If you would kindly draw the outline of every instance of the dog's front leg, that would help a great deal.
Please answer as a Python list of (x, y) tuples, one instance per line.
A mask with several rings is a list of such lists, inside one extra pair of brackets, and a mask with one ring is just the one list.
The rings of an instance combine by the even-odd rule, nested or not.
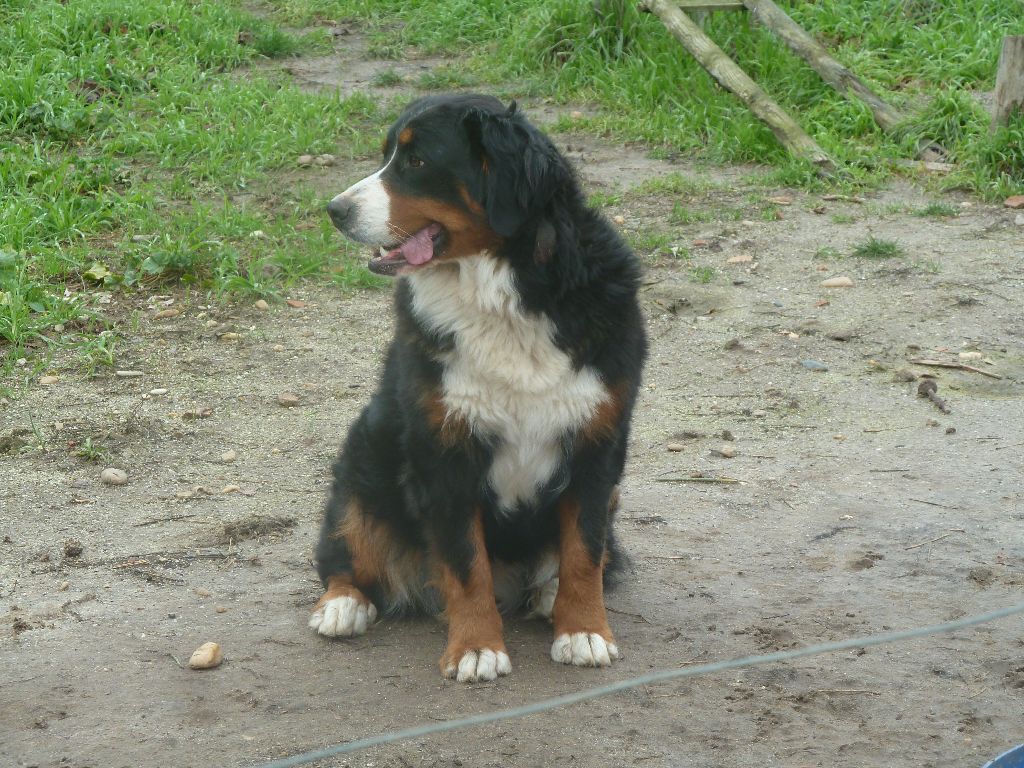
[(485, 544), (481, 512), (476, 510), (465, 531), (445, 531), (446, 543), (443, 553), (438, 553), (440, 568), (440, 586), (445, 601), (449, 626), (447, 647), (439, 662), (443, 676), (465, 682), (492, 680), (511, 671), (511, 663), (504, 644), (502, 620), (496, 606), (490, 564)]
[(550, 655), (554, 661), (579, 666), (608, 666), (620, 655), (609, 625), (603, 598), (603, 574), (605, 562), (605, 543), (608, 520), (610, 489), (602, 494), (591, 493), (581, 497), (570, 490), (560, 500), (558, 509), (560, 538), (559, 547), (559, 579), (552, 617), (555, 635)]

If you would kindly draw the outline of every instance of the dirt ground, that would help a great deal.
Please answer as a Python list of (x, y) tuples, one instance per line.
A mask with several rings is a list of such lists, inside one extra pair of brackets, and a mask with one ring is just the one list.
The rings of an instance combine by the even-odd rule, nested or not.
[[(705, 177), (718, 185), (687, 206), (712, 213), (747, 207), (750, 217), (671, 226), (667, 221), (677, 196), (635, 196), (609, 209), (627, 231), (662, 231), (692, 250), (692, 262), (665, 255), (649, 258), (643, 297), (653, 347), (636, 416), (618, 529), (633, 566), (606, 602), (625, 659), (605, 671), (564, 667), (550, 662), (548, 626), (514, 617), (505, 625), (514, 673), (491, 684), (467, 685), (442, 680), (436, 666), (446, 631), (436, 620), (383, 621), (357, 641), (325, 642), (304, 625), (320, 589), (310, 560), (333, 452), (374, 386), (390, 326), (390, 291), (351, 294), (311, 284), (291, 297), (306, 303), (263, 311), (174, 294), (143, 303), (139, 332), (129, 332), (130, 299), (114, 298), (129, 337), (116, 369), (142, 371), (142, 377), (61, 375), (56, 385), (30, 387), (0, 409), (0, 766), (243, 766), (393, 729), (501, 708), (662, 669), (945, 621), (1020, 601), (1024, 588), (1024, 347), (1024, 230), (1011, 211), (901, 182), (863, 201), (778, 189), (780, 218), (763, 217), (738, 180), (751, 169), (703, 169), (651, 159), (642, 150), (589, 139), (560, 137), (590, 191), (613, 192), (668, 173)], [(408, 742), (322, 763), (335, 766), (786, 766), (975, 767), (1024, 739), (1024, 622), (1018, 617), (956, 634), (659, 685), (534, 717)], [(847, 257), (868, 235), (901, 243), (906, 255), (882, 261)], [(370, 165), (309, 170), (323, 194), (338, 191)], [(226, 661), (216, 670), (197, 672), (182, 666), (205, 640), (221, 643)], [(910, 214), (935, 198), (962, 208), (957, 217), (927, 218)], [(925, 375), (934, 376), (949, 415), (916, 394)], [(996, 376), (912, 363), (919, 359), (961, 361)], [(107, 486), (98, 475), (108, 465), (128, 471), (128, 485)], [(108, 454), (98, 463), (74, 455), (88, 437)], [(821, 280), (845, 275), (852, 288), (824, 289)], [(710, 284), (693, 280), (693, 266), (716, 269)], [(298, 396), (295, 408), (278, 404), (282, 392)], [(182, 314), (155, 319), (167, 307)]]

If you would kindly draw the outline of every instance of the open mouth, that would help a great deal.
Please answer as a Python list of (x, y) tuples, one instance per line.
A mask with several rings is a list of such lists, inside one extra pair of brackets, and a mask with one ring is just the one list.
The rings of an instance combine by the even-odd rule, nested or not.
[(390, 247), (380, 247), (378, 252), (369, 260), (368, 267), (374, 273), (385, 275), (396, 275), (404, 267), (418, 267), (430, 261), (440, 249), (442, 239), (444, 235), (444, 229), (440, 224), (435, 222), (419, 230), (404, 241)]

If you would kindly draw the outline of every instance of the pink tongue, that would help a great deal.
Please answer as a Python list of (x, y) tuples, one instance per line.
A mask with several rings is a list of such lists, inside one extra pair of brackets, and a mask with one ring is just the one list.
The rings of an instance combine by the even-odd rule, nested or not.
[(407, 262), (412, 265), (420, 265), (425, 263), (433, 257), (433, 244), (432, 237), (441, 230), (441, 225), (434, 223), (420, 230), (402, 244), (398, 249)]

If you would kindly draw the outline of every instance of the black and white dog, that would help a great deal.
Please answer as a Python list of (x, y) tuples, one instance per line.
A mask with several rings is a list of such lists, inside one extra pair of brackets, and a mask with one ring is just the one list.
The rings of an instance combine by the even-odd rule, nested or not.
[(550, 142), (515, 109), (485, 95), (423, 97), (409, 105), (386, 135), (382, 168), (333, 199), (327, 207), (335, 226), (351, 239), (374, 247), (370, 270), (398, 277), (395, 300), (397, 323), (377, 392), (351, 429), (334, 468), (334, 483), (317, 551), (319, 573), (326, 589), (308, 624), (323, 636), (344, 637), (363, 634), (379, 613), (411, 609), (445, 611), (449, 623), (448, 644), (439, 664), (444, 675), (463, 681), (489, 680), (511, 672), (499, 611), (525, 606), (554, 623), (553, 660), (583, 666), (607, 666), (619, 655), (603, 604), (604, 577), (620, 559), (611, 535), (630, 422), (646, 351), (644, 324), (636, 297), (640, 268), (635, 256), (603, 215), (588, 208), (570, 166)]

